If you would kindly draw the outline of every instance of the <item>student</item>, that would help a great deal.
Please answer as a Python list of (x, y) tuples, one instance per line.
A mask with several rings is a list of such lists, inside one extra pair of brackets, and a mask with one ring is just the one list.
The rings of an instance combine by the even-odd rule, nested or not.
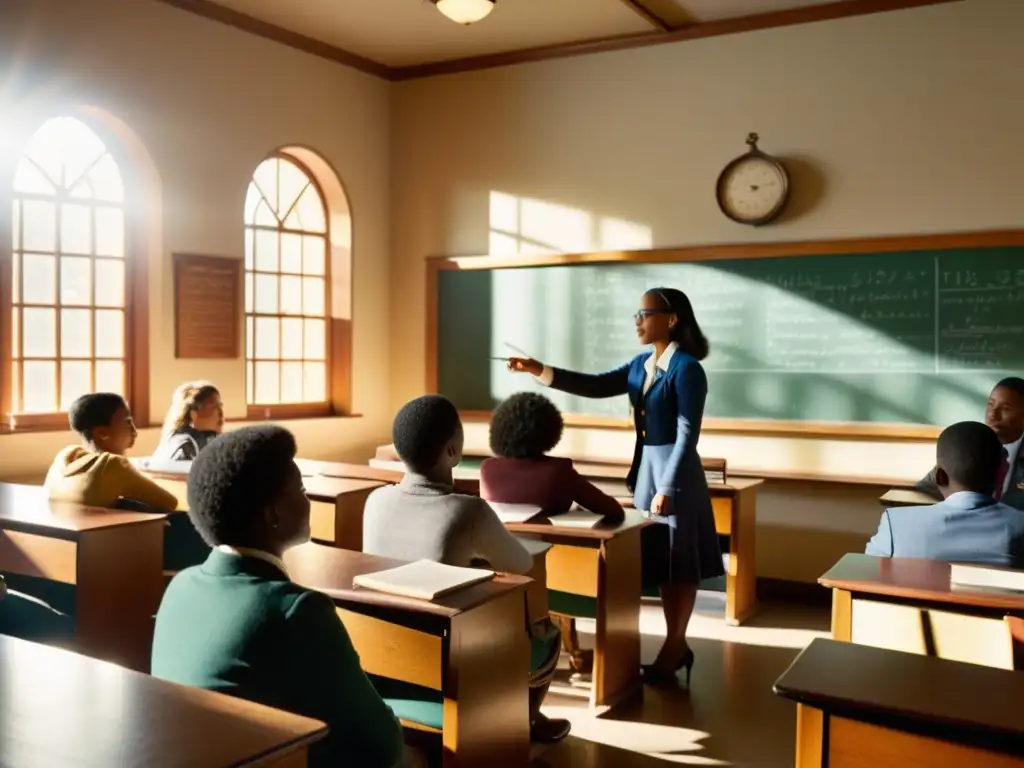
[(177, 506), (177, 498), (137, 471), (124, 455), (135, 443), (137, 434), (128, 405), (120, 395), (109, 393), (90, 393), (77, 398), (69, 409), (70, 427), (81, 436), (84, 445), (67, 447), (58, 453), (44, 481), (51, 500), (101, 507), (115, 507), (123, 499), (161, 510), (174, 510)]
[(490, 429), (490, 447), (495, 456), (484, 461), (481, 467), (480, 494), (487, 501), (537, 505), (548, 515), (557, 515), (568, 511), (574, 503), (605, 518), (606, 522), (617, 523), (624, 519), (624, 511), (618, 502), (581, 476), (574, 468), (571, 459), (546, 456), (560, 440), (563, 429), (563, 420), (558, 408), (546, 397), (538, 393), (523, 392), (512, 395), (500, 404), (493, 413)]
[[(532, 556), (508, 531), (483, 498), (454, 493), (452, 471), (462, 458), (463, 430), (457, 410), (451, 402), (436, 394), (410, 400), (398, 413), (393, 424), (394, 447), (406, 467), (406, 475), (398, 485), (381, 487), (368, 496), (364, 512), (363, 552), (408, 561), (427, 559), (455, 566), (485, 566), (500, 572), (526, 574), (533, 566)], [(548, 744), (564, 738), (571, 728), (568, 720), (548, 719), (539, 710), (553, 676), (559, 653), (559, 635), (548, 619), (530, 628), (532, 639), (530, 690), (531, 738)]]
[(190, 461), (214, 438), (222, 433), (224, 422), (223, 406), (219, 391), (212, 383), (199, 381), (182, 384), (175, 391), (162, 428), (161, 441), (153, 455), (154, 459), (173, 461), (181, 460)]
[(949, 427), (940, 434), (937, 446), (936, 482), (944, 501), (930, 506), (887, 509), (882, 515), (878, 530), (866, 547), (867, 555), (923, 558), (953, 562), (967, 562), (1024, 568), (1024, 512), (995, 501), (993, 497), (997, 487), (998, 475), (1004, 456), (1003, 448), (997, 435), (989, 426), (976, 422), (960, 422)]
[[(1012, 376), (997, 383), (990, 395), (987, 405), (985, 419), (987, 424), (996, 434), (1004, 450), (999, 482), (995, 490), (995, 500), (1024, 511), (1024, 453), (1020, 449), (1024, 432), (1024, 379)], [(938, 499), (943, 497), (936, 481), (936, 469), (934, 469), (917, 484), (917, 489)]]
[(292, 584), (282, 558), (286, 550), (310, 539), (310, 504), (304, 493), (300, 471), (295, 464), (296, 444), (291, 432), (276, 426), (253, 426), (234, 431), (211, 443), (194, 461), (188, 483), (189, 518), (213, 549), (205, 563), (182, 571), (170, 583), (157, 613), (152, 655), (152, 676), (183, 684), (218, 691), (323, 721), (330, 727), (328, 737), (309, 748), (309, 768), (348, 765), (385, 768), (402, 763), (404, 747), (401, 727), (361, 668), (358, 656), (329, 596)]
[[(624, 520), (624, 511), (619, 502), (596, 487), (575, 470), (571, 459), (546, 456), (560, 441), (564, 425), (559, 409), (546, 397), (538, 393), (522, 392), (510, 396), (494, 410), (490, 427), (490, 447), (495, 456), (484, 461), (481, 467), (480, 496), (494, 502), (537, 505), (548, 515), (557, 515), (568, 511), (574, 503), (604, 518), (605, 522), (615, 524)], [(588, 674), (592, 671), (593, 653), (580, 648), (574, 620), (569, 617), (557, 617), (562, 632), (563, 646), (570, 654), (570, 662), (575, 674)]]

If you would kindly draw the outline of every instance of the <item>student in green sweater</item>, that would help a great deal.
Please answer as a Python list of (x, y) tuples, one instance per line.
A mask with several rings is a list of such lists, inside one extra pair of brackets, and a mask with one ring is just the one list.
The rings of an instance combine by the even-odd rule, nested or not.
[(388, 768), (405, 763), (402, 729), (361, 668), (359, 659), (329, 597), (291, 583), (282, 558), (285, 551), (310, 539), (310, 504), (304, 492), (300, 471), (295, 464), (296, 444), (291, 432), (276, 426), (256, 426), (233, 431), (212, 442), (195, 458), (188, 481), (189, 517), (213, 550), (204, 564), (181, 571), (170, 583), (157, 614), (152, 656), (152, 673), (155, 677), (237, 696), (322, 721), (329, 725), (329, 736), (309, 748), (309, 768), (357, 765), (363, 768)]

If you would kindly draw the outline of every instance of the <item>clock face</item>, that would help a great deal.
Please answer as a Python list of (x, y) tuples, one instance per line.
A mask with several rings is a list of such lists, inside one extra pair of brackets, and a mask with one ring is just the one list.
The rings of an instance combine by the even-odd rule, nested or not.
[(719, 204), (726, 215), (739, 222), (754, 224), (767, 222), (779, 213), (786, 199), (788, 190), (788, 180), (781, 166), (769, 158), (754, 154), (739, 159), (725, 169), (719, 180), (718, 187)]

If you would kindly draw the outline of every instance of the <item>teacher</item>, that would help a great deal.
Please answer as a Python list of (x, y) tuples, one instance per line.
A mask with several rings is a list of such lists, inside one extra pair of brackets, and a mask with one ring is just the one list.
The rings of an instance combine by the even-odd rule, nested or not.
[[(707, 379), (700, 361), (708, 355), (709, 345), (698, 324), (688, 297), (680, 290), (659, 287), (646, 292), (634, 317), (639, 344), (653, 347), (653, 352), (640, 354), (621, 367), (601, 374), (587, 374), (552, 368), (532, 359), (512, 358), (507, 362), (510, 371), (531, 373), (547, 386), (582, 397), (606, 398), (629, 394), (637, 440), (626, 485), (633, 491), (635, 508), (650, 513), (657, 522), (668, 525), (668, 548), (661, 537), (657, 549), (645, 546), (644, 557), (657, 560), (662, 604), (668, 633), (654, 663), (643, 667), (645, 681), (655, 684), (676, 684), (678, 671), (685, 669), (688, 686), (695, 656), (685, 637), (701, 579), (724, 575), (709, 492), (697, 448), (707, 391)], [(656, 539), (644, 537), (649, 544)]]

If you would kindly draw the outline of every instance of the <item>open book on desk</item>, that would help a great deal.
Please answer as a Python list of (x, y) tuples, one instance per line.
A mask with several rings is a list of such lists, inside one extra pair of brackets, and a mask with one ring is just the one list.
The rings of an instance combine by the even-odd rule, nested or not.
[(558, 527), (582, 529), (592, 529), (602, 522), (603, 518), (601, 515), (595, 514), (577, 505), (573, 505), (571, 509), (567, 512), (559, 515), (553, 515), (548, 518), (554, 527)]
[(495, 576), (495, 572), (491, 570), (451, 566), (424, 559), (380, 572), (356, 575), (353, 579), (353, 585), (360, 587), (399, 596), (431, 601), (481, 582), (489, 580)]
[(1024, 571), (999, 567), (968, 564), (954, 564), (950, 565), (950, 578), (951, 584), (963, 587), (976, 587), (1024, 592)]
[(503, 524), (516, 523), (524, 523), (535, 518), (542, 516), (542, 508), (536, 505), (504, 503), (498, 502), (488, 502), (489, 506), (493, 509)]

